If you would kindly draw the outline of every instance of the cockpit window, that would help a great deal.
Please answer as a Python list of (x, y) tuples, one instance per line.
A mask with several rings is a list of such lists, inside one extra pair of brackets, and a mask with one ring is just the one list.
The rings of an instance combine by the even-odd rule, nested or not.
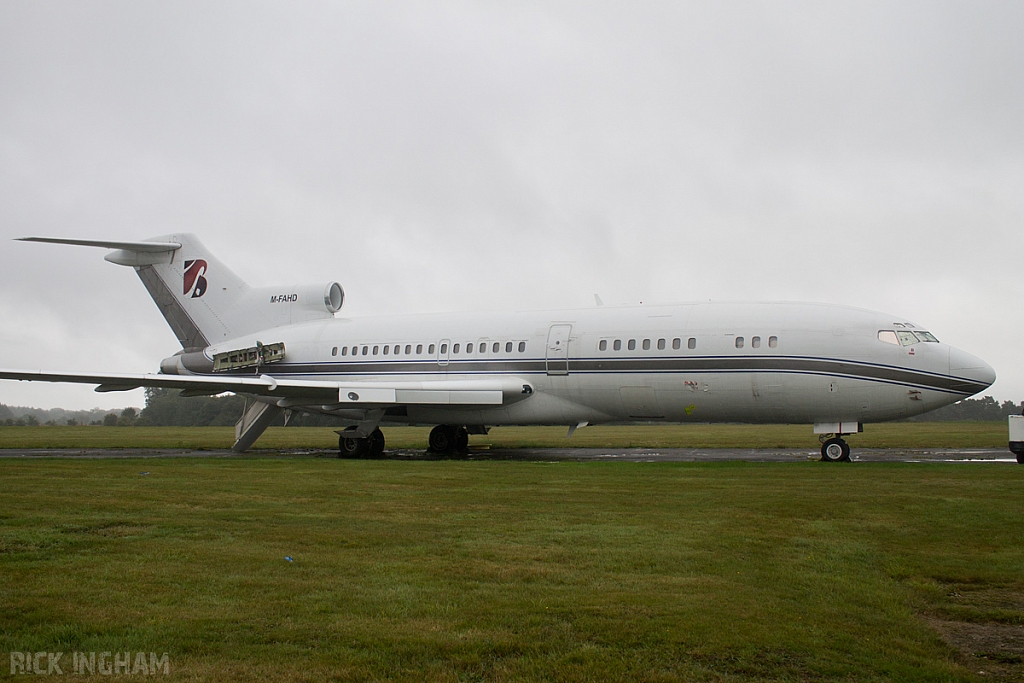
[(939, 340), (933, 335), (929, 332), (925, 331), (915, 331), (915, 335), (923, 342), (939, 343)]
[(896, 333), (902, 346), (909, 346), (918, 343), (918, 339), (913, 332), (900, 330)]
[(895, 345), (901, 344), (895, 332), (891, 330), (882, 330), (878, 332), (878, 339), (883, 342)]

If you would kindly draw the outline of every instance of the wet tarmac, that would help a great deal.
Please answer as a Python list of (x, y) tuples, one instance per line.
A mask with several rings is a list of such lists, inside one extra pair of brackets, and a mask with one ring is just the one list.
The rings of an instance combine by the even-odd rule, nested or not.
[[(381, 459), (416, 461), (446, 460), (481, 461), (493, 460), (537, 462), (595, 462), (599, 461), (646, 462), (795, 462), (820, 460), (820, 453), (815, 449), (704, 449), (682, 448), (648, 449), (641, 448), (503, 449), (472, 448), (466, 455), (448, 456), (417, 450), (394, 449), (386, 451)], [(149, 449), (1, 449), (0, 458), (62, 458), (85, 459), (116, 458), (336, 458), (336, 450), (254, 450), (244, 454), (237, 454), (228, 450)], [(1016, 464), (1015, 456), (1007, 449), (855, 449), (852, 455), (853, 462), (899, 462), (991, 463)]]

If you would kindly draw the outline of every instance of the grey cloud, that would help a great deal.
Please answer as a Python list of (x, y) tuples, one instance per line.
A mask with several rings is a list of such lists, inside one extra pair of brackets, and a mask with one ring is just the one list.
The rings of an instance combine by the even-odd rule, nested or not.
[[(337, 277), (346, 285), (351, 313), (589, 305), (596, 290), (610, 303), (704, 299), (804, 299), (834, 301), (905, 314), (993, 363), (1001, 376), (993, 391), (1004, 398), (1024, 399), (1024, 371), (991, 329), (1019, 334), (1017, 261), (1022, 244), (1024, 54), (1017, 34), (1024, 10), (1018, 3), (885, 2), (829, 3), (307, 3), (5, 2), (0, 11), (0, 239), (31, 233), (136, 238), (178, 230), (196, 231), (231, 267), (256, 284)], [(102, 262), (93, 250), (7, 243), (0, 251), (0, 295), (9, 309), (3, 337), (7, 364), (27, 367), (147, 370), (173, 350), (173, 340), (131, 272)], [(37, 404), (91, 407), (92, 394), (66, 402), (67, 389), (52, 388)], [(25, 384), (0, 386), (0, 402), (19, 402)]]

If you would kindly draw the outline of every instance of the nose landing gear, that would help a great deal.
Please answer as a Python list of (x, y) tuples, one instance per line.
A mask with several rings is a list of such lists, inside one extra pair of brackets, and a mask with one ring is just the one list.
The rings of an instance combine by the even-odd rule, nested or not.
[(821, 451), (821, 461), (826, 462), (851, 462), (850, 454), (851, 450), (849, 444), (842, 438), (842, 435), (823, 435), (819, 438), (822, 442)]

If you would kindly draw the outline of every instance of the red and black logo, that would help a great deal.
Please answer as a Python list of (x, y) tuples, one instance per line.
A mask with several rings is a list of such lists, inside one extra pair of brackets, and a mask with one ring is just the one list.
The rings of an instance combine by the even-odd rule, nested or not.
[(183, 294), (187, 295), (191, 293), (191, 298), (198, 298), (204, 295), (207, 288), (207, 280), (203, 276), (207, 270), (207, 261), (197, 259), (195, 260), (186, 260), (184, 264), (185, 265)]

